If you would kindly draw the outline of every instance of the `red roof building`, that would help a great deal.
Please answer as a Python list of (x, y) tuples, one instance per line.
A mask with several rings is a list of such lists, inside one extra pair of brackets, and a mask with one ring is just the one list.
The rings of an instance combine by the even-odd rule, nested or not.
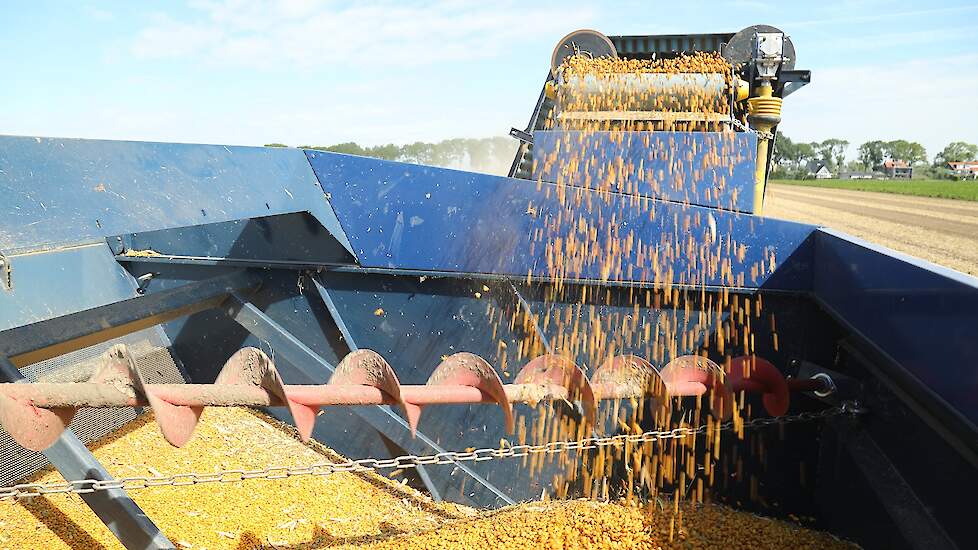
[(963, 161), (959, 162), (948, 162), (947, 167), (953, 172), (955, 176), (974, 179), (978, 179), (978, 161)]
[(883, 164), (883, 170), (887, 177), (892, 178), (897, 178), (910, 179), (912, 176), (912, 167), (905, 161), (901, 160), (887, 159)]

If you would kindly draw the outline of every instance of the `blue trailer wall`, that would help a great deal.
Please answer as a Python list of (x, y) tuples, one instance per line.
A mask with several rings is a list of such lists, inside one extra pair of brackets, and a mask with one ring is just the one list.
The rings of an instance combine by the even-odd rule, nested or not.
[(625, 132), (592, 131), (538, 131), (534, 134), (532, 179), (682, 202), (690, 204), (748, 212), (753, 212), (753, 203), (757, 140), (755, 134), (743, 132)]
[[(568, 211), (556, 196), (561, 190), (551, 184), (307, 150), (308, 158), (362, 266), (370, 267), (490, 273), (519, 276), (557, 276), (548, 268), (544, 243), (534, 242), (534, 232), (541, 232), (550, 240), (567, 237), (576, 230), (575, 223), (553, 221)], [(742, 277), (746, 288), (809, 290), (811, 283), (811, 241), (814, 226), (715, 209), (606, 193), (572, 215), (595, 220), (614, 220), (619, 235), (631, 232), (646, 245), (667, 241), (683, 245), (691, 233), (696, 244), (703, 241), (711, 217), (715, 226), (717, 247), (729, 242), (744, 244), (744, 256), (731, 267), (735, 278)], [(635, 248), (622, 251), (607, 280), (650, 282), (656, 278), (649, 260), (642, 261)], [(689, 271), (707, 285), (732, 286), (719, 273), (707, 274), (681, 254), (669, 265), (678, 280)], [(568, 278), (601, 280), (603, 256), (574, 271)], [(776, 260), (777, 270), (770, 272), (771, 254)], [(607, 236), (599, 231), (597, 245)], [(597, 192), (579, 190), (595, 198)]]
[(337, 223), (302, 152), (294, 149), (0, 136), (0, 245), (0, 251), (82, 243), (116, 235), (304, 211), (312, 213), (344, 245), (346, 237), (335, 231)]
[(964, 417), (973, 427), (978, 425), (978, 279), (827, 229), (821, 229), (817, 232), (814, 295), (820, 303), (835, 314), (850, 328), (921, 383), (920, 390), (932, 392)]

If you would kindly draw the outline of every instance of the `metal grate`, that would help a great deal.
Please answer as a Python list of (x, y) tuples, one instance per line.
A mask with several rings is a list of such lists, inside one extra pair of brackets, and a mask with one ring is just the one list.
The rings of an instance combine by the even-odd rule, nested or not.
[[(86, 381), (95, 369), (97, 358), (112, 345), (119, 343), (126, 344), (135, 359), (137, 366), (149, 383), (180, 383), (185, 381), (168, 348), (164, 347), (158, 328), (151, 328), (25, 367), (20, 371), (31, 381), (60, 382)], [(80, 409), (69, 426), (83, 442), (87, 443), (111, 433), (136, 418), (141, 411), (133, 408), (114, 409)], [(0, 485), (15, 483), (49, 465), (43, 454), (25, 449), (11, 440), (7, 433), (0, 428)]]
[(728, 42), (735, 35), (731, 33), (713, 33), (711, 34), (665, 35), (609, 36), (619, 55), (628, 58), (651, 58), (653, 54), (657, 57), (670, 57), (681, 52), (703, 51), (708, 52), (720, 52), (723, 45)]

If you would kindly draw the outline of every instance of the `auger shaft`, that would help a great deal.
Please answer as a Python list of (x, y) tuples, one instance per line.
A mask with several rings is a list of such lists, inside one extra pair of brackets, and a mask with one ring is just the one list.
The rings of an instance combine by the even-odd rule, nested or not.
[[(0, 385), (0, 395), (43, 408), (82, 408), (141, 407), (151, 405), (145, 395), (137, 395), (128, 388), (110, 384), (86, 382), (82, 383), (45, 383)], [(175, 406), (199, 407), (212, 406), (248, 406), (269, 407), (286, 406), (285, 402), (269, 390), (257, 386), (201, 384), (146, 384), (145, 390)], [(399, 403), (396, 399), (378, 388), (364, 385), (284, 385), (287, 399), (306, 406), (332, 406), (395, 405)], [(401, 385), (401, 400), (418, 405), (494, 403), (495, 399), (481, 389), (468, 386)], [(505, 384), (503, 388), (509, 403), (525, 403), (569, 399), (569, 389), (555, 384)], [(624, 399), (645, 397), (645, 391), (638, 392), (608, 384), (594, 385), (595, 399)], [(673, 396), (696, 396), (706, 392), (706, 386), (696, 382), (665, 386), (667, 393)]]

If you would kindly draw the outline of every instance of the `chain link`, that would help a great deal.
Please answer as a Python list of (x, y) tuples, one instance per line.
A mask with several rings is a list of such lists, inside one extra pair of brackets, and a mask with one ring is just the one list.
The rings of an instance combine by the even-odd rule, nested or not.
[(740, 130), (744, 132), (753, 132), (754, 130), (749, 128), (745, 124), (735, 117), (731, 117), (728, 122), (735, 128)]
[(758, 139), (764, 139), (769, 140), (774, 139), (775, 135), (771, 132), (760, 131), (749, 127), (736, 118), (732, 118), (728, 121), (733, 127), (744, 132), (757, 134)]
[[(0, 500), (17, 499), (54, 494), (83, 494), (112, 489), (135, 490), (163, 486), (186, 486), (210, 483), (235, 483), (252, 479), (281, 479), (299, 476), (324, 476), (339, 472), (355, 473), (412, 468), (419, 466), (450, 464), (461, 462), (476, 462), (506, 458), (517, 458), (540, 454), (554, 454), (600, 448), (685, 438), (704, 433), (709, 429), (706, 424), (696, 428), (680, 427), (675, 429), (543, 443), (514, 445), (497, 448), (483, 448), (466, 451), (447, 451), (425, 456), (405, 455), (388, 459), (367, 458), (340, 462), (323, 462), (305, 466), (273, 466), (256, 470), (226, 470), (208, 473), (183, 473), (164, 476), (139, 476), (102, 480), (90, 479), (60, 482), (28, 483), (0, 488)], [(817, 420), (841, 414), (860, 414), (865, 411), (854, 403), (844, 403), (840, 406), (828, 408), (818, 412), (804, 412), (793, 415), (755, 419), (742, 423), (745, 429)], [(730, 430), (735, 428), (734, 422), (728, 421), (719, 425), (719, 430)]]

